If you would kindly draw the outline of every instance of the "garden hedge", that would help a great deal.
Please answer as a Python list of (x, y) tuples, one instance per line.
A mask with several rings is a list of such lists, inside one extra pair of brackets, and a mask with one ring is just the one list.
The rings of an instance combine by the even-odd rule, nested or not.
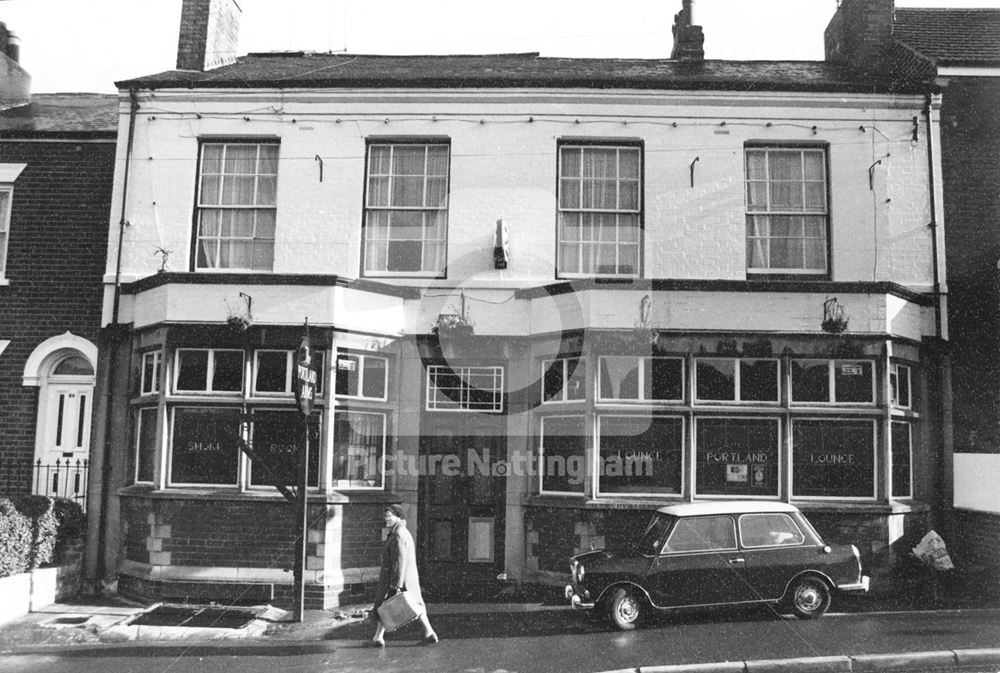
[(0, 496), (0, 578), (29, 571), (51, 562), (59, 562), (71, 543), (84, 536), (85, 529), (85, 517), (78, 503), (68, 499), (29, 495)]

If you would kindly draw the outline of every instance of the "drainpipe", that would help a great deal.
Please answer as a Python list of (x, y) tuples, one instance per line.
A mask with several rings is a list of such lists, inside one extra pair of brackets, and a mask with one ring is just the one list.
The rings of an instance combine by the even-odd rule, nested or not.
[(120, 310), (121, 282), (124, 231), (128, 223), (126, 219), (128, 188), (136, 118), (139, 105), (135, 88), (129, 88), (130, 105), (128, 135), (123, 173), (121, 212), (119, 225), (112, 312), (109, 328), (109, 340), (111, 344), (109, 351), (107, 364), (104, 436), (104, 441), (101, 465), (101, 485), (96, 566), (94, 581), (94, 592), (98, 595), (102, 593), (103, 585), (102, 581), (106, 571), (106, 533), (111, 475), (112, 438), (113, 434), (111, 430), (113, 414), (114, 391), (113, 378), (117, 374), (119, 337), (118, 332)]
[(935, 336), (940, 339), (942, 335), (942, 319), (938, 242), (939, 233), (936, 217), (936, 191), (934, 167), (933, 127), (932, 118), (932, 94), (928, 93), (925, 96), (925, 106), (924, 110), (927, 126), (927, 145), (930, 218), (929, 227), (932, 234), (933, 278), (933, 290), (935, 317)]

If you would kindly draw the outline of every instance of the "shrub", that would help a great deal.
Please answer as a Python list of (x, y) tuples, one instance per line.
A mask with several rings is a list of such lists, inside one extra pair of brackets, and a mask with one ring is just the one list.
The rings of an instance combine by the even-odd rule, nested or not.
[(0, 498), (0, 577), (16, 574), (32, 570), (54, 560), (59, 560), (71, 542), (83, 535), (85, 528), (85, 516), (77, 503), (64, 499), (41, 496), (18, 495)]

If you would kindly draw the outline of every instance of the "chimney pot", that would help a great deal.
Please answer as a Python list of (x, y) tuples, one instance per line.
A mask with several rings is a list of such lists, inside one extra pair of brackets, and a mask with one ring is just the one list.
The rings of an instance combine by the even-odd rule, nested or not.
[(675, 15), (673, 30), (674, 42), (671, 59), (694, 62), (704, 61), (704, 37), (702, 27), (695, 24), (695, 0), (682, 0), (682, 10)]

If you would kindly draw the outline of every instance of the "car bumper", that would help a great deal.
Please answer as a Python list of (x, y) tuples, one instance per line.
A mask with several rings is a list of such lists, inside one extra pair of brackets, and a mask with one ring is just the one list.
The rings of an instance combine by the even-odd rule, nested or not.
[(573, 586), (571, 585), (567, 585), (564, 590), (564, 595), (570, 602), (572, 609), (587, 610), (594, 608), (594, 602), (585, 602), (583, 598), (577, 594)]
[(860, 582), (855, 583), (841, 584), (837, 585), (838, 591), (845, 592), (859, 592), (861, 593), (868, 592), (870, 587), (870, 576), (863, 576)]

